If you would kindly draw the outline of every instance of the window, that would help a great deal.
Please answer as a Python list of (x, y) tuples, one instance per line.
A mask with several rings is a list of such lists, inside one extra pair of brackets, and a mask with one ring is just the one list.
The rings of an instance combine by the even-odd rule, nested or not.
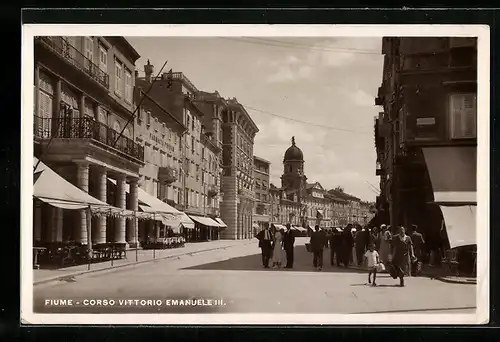
[(463, 93), (459, 94), (450, 94), (450, 123), (451, 139), (455, 139), (476, 138), (477, 136), (476, 128), (477, 116), (477, 97), (475, 93)]
[(132, 76), (130, 71), (126, 69), (125, 74), (125, 100), (129, 103), (133, 102), (132, 101)]
[(120, 123), (117, 121), (115, 121), (113, 125), (113, 129), (117, 132), (121, 132), (121, 130)]
[(121, 95), (123, 94), (122, 89), (122, 82), (123, 74), (122, 76), (123, 70), (121, 63), (119, 61), (115, 60), (115, 93), (119, 95)]
[(99, 46), (99, 65), (100, 69), (107, 73), (107, 67), (108, 61), (107, 50), (104, 46), (100, 45)]
[(94, 51), (93, 46), (94, 48), (94, 43), (92, 37), (85, 37), (84, 40), (84, 45), (85, 57), (87, 58), (85, 61), (85, 67), (89, 69), (90, 69), (94, 59)]
[(191, 149), (193, 153), (195, 149), (195, 138), (193, 135), (191, 138)]

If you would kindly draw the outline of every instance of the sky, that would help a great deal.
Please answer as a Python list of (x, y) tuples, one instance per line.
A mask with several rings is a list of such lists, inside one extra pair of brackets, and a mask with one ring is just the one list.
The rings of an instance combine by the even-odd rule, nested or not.
[(199, 90), (211, 92), (216, 90), (225, 98), (235, 97), (246, 109), (259, 128), (254, 144), (254, 154), (271, 162), (271, 182), (280, 188), (283, 169), (283, 156), (294, 135), (297, 146), (304, 152), (304, 170), (309, 183), (318, 182), (327, 190), (340, 185), (348, 193), (367, 201), (375, 201), (376, 192), (370, 184), (378, 187), (379, 180), (375, 175), (374, 118), (382, 110), (373, 103), (382, 80), (383, 57), (381, 53), (381, 38), (345, 37), (293, 37), (126, 37), (142, 57), (135, 63), (141, 77), (148, 58), (154, 66), (156, 75), (167, 59), (166, 71), (183, 72)]

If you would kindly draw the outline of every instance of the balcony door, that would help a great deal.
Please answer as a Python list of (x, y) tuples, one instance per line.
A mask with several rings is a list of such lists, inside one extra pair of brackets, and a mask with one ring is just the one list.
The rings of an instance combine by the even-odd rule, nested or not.
[(39, 84), (38, 103), (38, 107), (35, 111), (35, 134), (42, 138), (46, 138), (50, 137), (51, 133), (51, 126), (53, 114), (54, 90), (53, 80), (41, 71), (39, 74)]

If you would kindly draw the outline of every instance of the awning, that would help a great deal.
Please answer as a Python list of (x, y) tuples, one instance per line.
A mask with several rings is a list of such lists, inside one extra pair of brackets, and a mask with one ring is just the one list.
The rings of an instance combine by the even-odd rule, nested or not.
[(456, 203), (473, 204), (477, 203), (476, 194), (477, 158), (477, 148), (473, 146), (447, 146), (445, 147), (428, 147), (422, 148), (433, 190), (434, 196), (434, 202), (443, 204), (450, 203)]
[(287, 228), (285, 226), (278, 224), (272, 224), (277, 230), (281, 230), (282, 229), (286, 230)]
[(476, 244), (476, 206), (440, 206), (442, 212), (450, 246), (452, 248), (463, 246), (474, 245)]
[(221, 228), (227, 228), (227, 226), (223, 221), (221, 218), (215, 218), (215, 220), (219, 223)]
[(306, 231), (308, 230), (302, 227), (297, 226), (293, 226), (290, 228), (300, 231)]
[[(175, 219), (175, 216), (180, 216), (181, 212), (173, 207), (162, 201), (154, 196), (151, 195), (139, 187), (138, 188), (138, 201), (147, 206), (141, 206), (141, 209), (145, 212), (149, 212), (151, 213), (156, 212), (164, 214), (169, 214), (173, 216), (167, 219), (171, 220)], [(126, 184), (126, 192), (129, 193), (130, 189), (129, 184)], [(108, 178), (109, 181), (116, 185), (116, 180)]]
[(219, 223), (218, 223), (210, 218), (209, 217), (199, 216), (189, 215), (190, 218), (196, 222), (205, 226), (210, 227), (220, 227)]
[(319, 216), (324, 217), (324, 215), (323, 210), (319, 209), (317, 209), (317, 214), (319, 214)]
[(84, 191), (69, 182), (42, 162), (38, 163), (38, 159), (34, 156), (33, 165), (38, 164), (35, 171), (36, 177), (34, 184), (33, 196), (44, 202), (56, 207), (64, 209), (83, 209), (92, 206), (111, 208), (108, 204), (93, 197)]
[(189, 217), (186, 213), (182, 212), (181, 211), (180, 221), (182, 226), (186, 229), (193, 229), (195, 228), (195, 224)]

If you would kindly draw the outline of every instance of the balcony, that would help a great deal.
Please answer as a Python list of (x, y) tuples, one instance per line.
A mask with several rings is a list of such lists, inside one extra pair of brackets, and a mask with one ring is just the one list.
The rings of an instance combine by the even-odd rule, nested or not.
[(207, 215), (218, 216), (220, 215), (220, 212), (219, 208), (206, 208), (206, 213)]
[(160, 182), (169, 185), (173, 183), (178, 180), (177, 170), (169, 166), (165, 166), (167, 167), (160, 167), (158, 173), (158, 178)]
[(136, 143), (131, 139), (120, 134), (120, 133), (88, 116), (76, 118), (43, 118), (38, 116), (34, 116), (34, 134), (36, 138), (43, 139), (90, 139), (103, 145), (108, 148), (113, 148), (118, 151), (141, 162), (144, 162), (144, 148)]
[(45, 36), (41, 37), (36, 37), (35, 41), (39, 41), (57, 54), (69, 63), (85, 73), (85, 74), (98, 83), (106, 88), (109, 88), (109, 75), (101, 69), (65, 39), (61, 37), (49, 36)]
[(218, 195), (219, 191), (218, 192), (218, 187), (215, 185), (211, 185), (207, 187), (209, 188), (208, 189), (207, 194), (210, 197), (214, 197)]

